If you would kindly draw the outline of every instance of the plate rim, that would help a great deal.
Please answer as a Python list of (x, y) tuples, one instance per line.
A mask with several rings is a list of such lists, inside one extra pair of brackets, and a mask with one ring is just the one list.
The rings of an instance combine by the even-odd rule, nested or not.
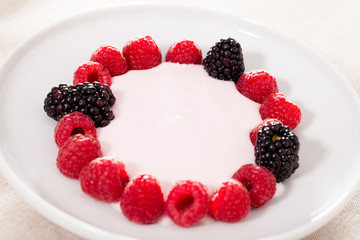
[[(107, 11), (120, 11), (121, 9), (138, 7), (145, 8), (156, 8), (160, 7), (165, 8), (181, 8), (180, 11), (193, 11), (197, 10), (206, 14), (210, 14), (233, 19), (244, 22), (270, 32), (287, 40), (306, 51), (332, 69), (337, 76), (336, 77), (351, 95), (351, 96), (360, 108), (360, 98), (356, 91), (351, 85), (344, 75), (327, 59), (313, 49), (296, 39), (268, 26), (260, 24), (250, 19), (240, 17), (232, 13), (226, 11), (205, 7), (196, 7), (188, 4), (172, 3), (122, 3), (79, 12), (65, 17), (53, 22), (46, 26), (38, 30), (22, 41), (6, 56), (0, 65), (0, 74), (6, 76), (6, 67), (12, 65), (21, 54), (23, 50), (26, 50), (31, 43), (55, 30), (60, 27), (68, 24), (72, 21), (88, 17), (95, 14), (100, 14)], [(123, 235), (99, 228), (74, 217), (68, 214), (51, 204), (31, 190), (12, 170), (1, 151), (0, 158), (0, 171), (15, 191), (21, 195), (24, 201), (28, 203), (43, 216), (60, 226), (80, 236), (88, 238), (93, 238), (95, 234), (100, 237), (105, 235), (107, 239), (118, 239), (129, 240), (134, 238)], [(360, 184), (360, 175), (350, 191), (344, 194), (344, 197), (335, 202), (327, 208), (327, 213), (316, 219), (312, 224), (308, 223), (286, 232), (265, 239), (287, 239), (294, 236), (303, 237), (318, 229), (327, 223), (341, 211), (354, 196)], [(6, 79), (0, 81), (0, 93), (6, 84)], [(82, 232), (80, 229), (88, 230)]]

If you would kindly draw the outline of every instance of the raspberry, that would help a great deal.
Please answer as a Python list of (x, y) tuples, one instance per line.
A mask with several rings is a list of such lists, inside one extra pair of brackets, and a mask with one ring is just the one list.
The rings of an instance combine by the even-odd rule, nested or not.
[(270, 118), (274, 118), (279, 120), (285, 125), (293, 129), (300, 123), (302, 115), (300, 108), (296, 104), (289, 102), (286, 98), (284, 94), (280, 93), (274, 93), (267, 97), (260, 107), (259, 111), (262, 119)]
[(110, 109), (116, 101), (116, 99), (110, 88), (107, 84), (102, 85), (98, 82), (90, 83), (87, 82), (83, 83), (79, 83), (74, 86), (73, 85), (61, 84), (57, 87), (53, 87), (44, 100), (44, 110), (48, 116), (56, 120), (60, 120), (66, 114), (77, 111), (89, 116), (94, 122), (96, 127), (103, 127), (108, 125), (115, 117)]
[(75, 85), (79, 83), (89, 82), (92, 83), (96, 81), (101, 83), (102, 84), (106, 84), (110, 86), (111, 86), (112, 82), (111, 76), (108, 70), (101, 64), (97, 62), (89, 61), (78, 67), (74, 73), (73, 84)]
[(162, 56), (159, 48), (154, 40), (149, 36), (139, 37), (126, 43), (126, 44), (123, 48), (123, 54), (128, 64), (129, 69), (136, 70), (149, 69), (155, 67), (161, 63)]
[(171, 188), (165, 203), (165, 208), (167, 213), (174, 223), (180, 226), (189, 227), (193, 225), (203, 218), (208, 211), (211, 203), (211, 197), (208, 189), (206, 186), (199, 182), (188, 180), (182, 180), (175, 183), (173, 187)]
[(266, 167), (268, 169), (275, 175), (277, 182), (281, 182), (289, 178), (295, 171), (299, 166), (299, 157), (298, 155), (300, 144), (297, 137), (288, 126), (284, 126), (283, 124), (279, 123), (271, 123), (267, 125), (264, 125), (262, 129), (258, 131), (257, 136), (257, 140), (254, 151), (255, 153), (255, 160), (256, 164)]
[(236, 87), (238, 91), (246, 97), (258, 103), (262, 103), (270, 94), (278, 92), (278, 88), (277, 83), (275, 77), (264, 71), (256, 71), (254, 72), (250, 72), (242, 75), (237, 82)]
[(232, 179), (233, 180), (226, 181), (222, 183), (215, 193), (213, 197), (210, 209), (210, 213), (216, 220), (224, 222), (236, 222), (242, 219), (247, 216), (250, 210), (250, 201), (247, 189), (239, 182)]
[(251, 207), (256, 208), (263, 206), (267, 202), (272, 199), (276, 191), (276, 178), (267, 168), (253, 164), (246, 164), (242, 166), (236, 171), (232, 177), (242, 183), (246, 187), (249, 192), (251, 203)]
[(92, 135), (95, 139), (96, 137), (96, 129), (94, 123), (90, 118), (83, 114), (79, 112), (74, 112), (66, 115), (62, 118), (60, 119), (55, 128), (54, 133), (55, 141), (58, 147), (61, 148), (71, 135), (74, 135), (78, 133)]
[(84, 167), (80, 174), (80, 184), (83, 191), (90, 196), (98, 200), (108, 202), (114, 202), (119, 201), (122, 193), (125, 186), (129, 180), (127, 172), (126, 172), (124, 163), (113, 157), (106, 156), (108, 157), (103, 157), (97, 158)]
[(251, 130), (250, 135), (250, 139), (253, 145), (255, 146), (257, 139), (257, 132), (261, 129), (262, 129), (263, 126), (268, 124), (272, 122), (276, 123), (280, 123), (280, 121), (276, 119), (268, 118), (264, 120), (254, 128)]
[(126, 187), (121, 198), (120, 204), (123, 214), (130, 220), (137, 223), (146, 224), (150, 224), (154, 223), (161, 217), (164, 212), (164, 198), (159, 184), (157, 180), (152, 175), (143, 174), (132, 180)]
[(101, 149), (99, 141), (91, 135), (77, 134), (70, 136), (59, 151), (57, 159), (57, 166), (61, 173), (66, 176), (70, 178), (78, 178), (81, 171), (88, 163), (96, 158), (101, 156)]
[(241, 46), (239, 42), (232, 38), (222, 39), (213, 46), (210, 49), (204, 59), (203, 64), (204, 68), (208, 73), (211, 77), (216, 78), (222, 80), (234, 81), (236, 83), (245, 70), (243, 57), (242, 50)]
[(121, 53), (116, 47), (110, 45), (104, 44), (102, 45), (94, 51), (93, 55), (92, 53), (91, 61), (100, 63), (102, 65), (106, 68), (107, 68), (111, 76), (116, 76), (121, 75), (127, 72), (128, 68), (126, 60)]
[(190, 40), (183, 40), (181, 41), (175, 42), (169, 49), (167, 53), (165, 58), (166, 62), (170, 62), (184, 64), (202, 64), (202, 54), (201, 50), (195, 42)]

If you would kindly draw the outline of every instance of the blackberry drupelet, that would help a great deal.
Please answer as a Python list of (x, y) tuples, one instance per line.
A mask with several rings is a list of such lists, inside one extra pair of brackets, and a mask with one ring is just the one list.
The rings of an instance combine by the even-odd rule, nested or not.
[(116, 99), (108, 85), (102, 85), (98, 82), (90, 83), (87, 82), (83, 83), (79, 83), (75, 85), (60, 84), (60, 85), (51, 89), (44, 101), (44, 109), (48, 116), (58, 121), (66, 114), (77, 111), (89, 116), (94, 122), (96, 127), (102, 127), (107, 126), (114, 117), (113, 113), (110, 107), (115, 103)]
[(203, 61), (204, 68), (208, 73), (212, 77), (222, 80), (233, 81), (236, 83), (241, 75), (243, 74), (245, 69), (241, 45), (236, 40), (232, 38), (222, 39), (213, 46), (211, 47)]
[(281, 182), (289, 178), (295, 171), (299, 166), (299, 158), (298, 153), (300, 144), (298, 138), (292, 131), (290, 127), (285, 126), (281, 123), (272, 123), (264, 125), (262, 129), (258, 131), (257, 136), (257, 141), (255, 147), (255, 160), (256, 164), (266, 167), (268, 169), (275, 175), (277, 182)]

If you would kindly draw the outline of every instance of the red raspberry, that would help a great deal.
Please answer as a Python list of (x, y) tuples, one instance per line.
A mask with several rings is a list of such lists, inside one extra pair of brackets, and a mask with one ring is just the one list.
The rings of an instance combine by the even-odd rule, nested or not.
[(242, 183), (246, 187), (249, 192), (251, 203), (251, 207), (256, 208), (263, 206), (267, 202), (272, 199), (276, 191), (276, 179), (274, 175), (266, 168), (255, 164), (246, 164), (241, 166), (239, 170), (235, 172), (232, 177)]
[(162, 58), (160, 50), (155, 41), (149, 36), (139, 37), (126, 43), (126, 44), (123, 48), (123, 54), (128, 64), (129, 69), (138, 70), (145, 69), (149, 69), (154, 67), (160, 64)]
[(124, 163), (113, 157), (106, 156), (108, 157), (101, 157), (91, 161), (88, 165), (84, 167), (80, 174), (80, 184), (83, 192), (100, 201), (113, 202), (119, 201), (124, 188), (129, 180), (127, 172), (126, 172)]
[(121, 75), (127, 72), (128, 68), (126, 60), (121, 53), (116, 47), (105, 44), (103, 44), (92, 54), (91, 61), (97, 62), (104, 66), (109, 71), (111, 76), (116, 76)]
[(270, 94), (278, 92), (278, 88), (277, 83), (275, 77), (264, 71), (257, 71), (253, 72), (250, 72), (242, 75), (237, 82), (236, 85), (237, 90), (246, 97), (256, 102), (261, 103), (267, 98)]
[(239, 182), (233, 179), (228, 181), (223, 182), (217, 190), (213, 197), (210, 209), (210, 213), (216, 220), (224, 222), (236, 222), (242, 219), (247, 216), (250, 210), (250, 200), (247, 189)]
[(54, 135), (55, 141), (58, 147), (61, 148), (65, 142), (70, 136), (78, 133), (91, 135), (95, 138), (97, 137), (96, 133), (96, 129), (93, 121), (87, 116), (79, 112), (75, 112), (67, 114), (59, 120), (56, 126), (54, 131)]
[(145, 224), (149, 224), (154, 223), (161, 217), (164, 212), (164, 199), (162, 191), (160, 186), (158, 182), (154, 177), (150, 175), (144, 174), (132, 180), (126, 187), (121, 198), (120, 204), (123, 214), (130, 220), (137, 223)]
[(169, 48), (165, 58), (166, 62), (170, 62), (184, 64), (202, 64), (202, 53), (200, 48), (199, 48), (197, 44), (190, 40), (184, 40), (176, 42)]
[(302, 115), (300, 108), (295, 104), (288, 101), (287, 100), (284, 94), (280, 93), (275, 93), (277, 94), (272, 94), (264, 101), (260, 107), (259, 111), (262, 118), (263, 119), (269, 118), (273, 118), (277, 119), (282, 122), (285, 126), (289, 126), (292, 130), (300, 123)]
[(171, 189), (165, 203), (165, 208), (167, 213), (174, 223), (180, 226), (189, 227), (193, 225), (203, 218), (208, 211), (211, 203), (211, 197), (208, 189), (206, 186), (199, 182), (188, 180), (183, 180), (175, 183)]
[(101, 64), (97, 62), (89, 61), (78, 67), (74, 74), (73, 85), (80, 83), (88, 82), (92, 83), (96, 81), (101, 83), (102, 84), (106, 84), (110, 86), (111, 86), (112, 82), (111, 76), (108, 70)]
[(101, 155), (101, 149), (99, 141), (91, 135), (76, 134), (71, 136), (70, 136), (58, 153), (57, 160), (57, 166), (61, 173), (66, 176), (70, 178), (78, 178), (81, 171), (88, 163)]
[(251, 130), (250, 135), (250, 139), (253, 145), (255, 146), (257, 139), (257, 132), (261, 129), (262, 129), (263, 126), (268, 124), (272, 122), (277, 123), (282, 123), (277, 119), (268, 118), (264, 120), (254, 128)]

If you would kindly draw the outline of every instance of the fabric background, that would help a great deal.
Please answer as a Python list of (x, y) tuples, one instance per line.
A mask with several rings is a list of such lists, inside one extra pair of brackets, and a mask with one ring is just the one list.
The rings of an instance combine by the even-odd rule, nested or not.
[[(185, 0), (180, 3), (220, 9), (254, 21), (282, 32), (298, 40), (317, 52), (342, 72), (356, 91), (360, 96), (360, 73), (359, 69), (360, 63), (359, 59), (360, 53), (360, 0), (317, 0), (313, 1), (293, 0), (276, 0), (272, 1), (264, 0), (243, 0), (239, 1), (233, 0)], [(0, 64), (4, 61), (6, 56), (21, 42), (31, 35), (49, 24), (82, 11), (127, 2), (118, 0), (0, 0)], [(0, 239), (7, 240), (27, 239), (31, 240), (52, 239), (82, 239), (48, 220), (37, 212), (18, 195), (2, 175), (0, 175)], [(360, 187), (354, 197), (338, 215), (324, 226), (303, 239), (305, 240), (360, 239)], [(168, 1), (152, 1), (156, 2), (170, 2)]]

